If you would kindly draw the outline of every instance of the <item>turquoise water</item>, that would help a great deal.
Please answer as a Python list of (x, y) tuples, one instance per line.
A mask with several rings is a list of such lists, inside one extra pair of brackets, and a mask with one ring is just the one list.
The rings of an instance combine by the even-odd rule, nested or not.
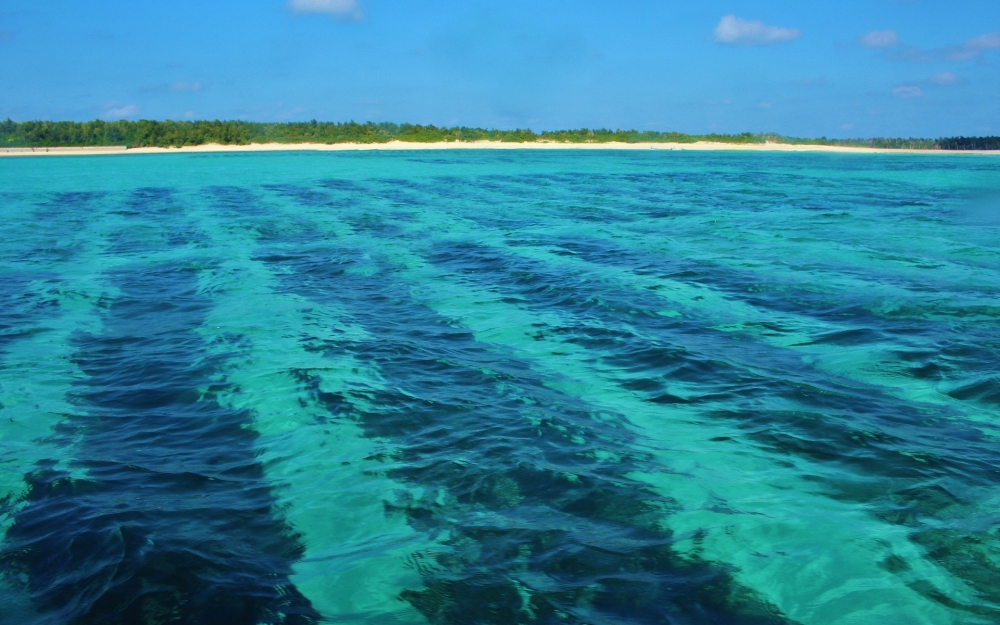
[(1000, 623), (1000, 160), (991, 157), (651, 152), (427, 152), (221, 154), (0, 160), (0, 535), (0, 602), (11, 623), (705, 624)]

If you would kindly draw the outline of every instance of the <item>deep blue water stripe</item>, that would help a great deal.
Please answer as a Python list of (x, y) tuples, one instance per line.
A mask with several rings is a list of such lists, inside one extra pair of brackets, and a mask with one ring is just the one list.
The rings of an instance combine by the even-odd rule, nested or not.
[[(589, 617), (576, 616), (576, 622), (654, 623), (701, 618), (703, 622), (757, 623), (784, 622), (778, 612), (735, 583), (722, 566), (678, 558), (670, 549), (670, 535), (658, 526), (673, 504), (624, 476), (646, 462), (629, 447), (627, 431), (611, 422), (596, 420), (591, 409), (576, 399), (554, 391), (526, 363), (499, 357), (468, 334), (410, 298), (406, 284), (394, 279), (388, 266), (376, 273), (352, 271), (370, 262), (361, 251), (337, 245), (325, 232), (304, 233), (262, 253), (257, 259), (270, 265), (291, 293), (347, 309), (352, 319), (378, 339), (360, 346), (331, 343), (321, 348), (333, 353), (350, 349), (353, 357), (377, 366), (391, 389), (372, 398), (372, 408), (355, 408), (368, 436), (391, 438), (405, 453), (391, 477), (424, 486), (426, 498), (396, 504), (414, 526), (431, 532), (452, 531), (455, 552), (425, 573), (427, 589), (405, 596), (434, 623), (509, 623), (530, 611), (536, 623), (562, 622), (583, 603), (593, 610)], [(559, 579), (559, 592), (534, 587), (527, 603), (514, 582), (532, 573)], [(488, 510), (506, 520), (500, 527), (486, 527), (477, 519)], [(620, 454), (617, 462), (599, 462), (594, 454), (597, 450)], [(442, 487), (452, 500), (444, 507), (435, 497)], [(621, 540), (631, 545), (628, 554), (620, 552)], [(338, 397), (330, 412), (343, 412)], [(589, 442), (579, 445), (568, 442), (575, 437)], [(519, 548), (532, 554), (517, 557)]]
[(44, 330), (38, 323), (44, 319), (60, 313), (60, 276), (51, 266), (65, 266), (70, 263), (80, 248), (81, 242), (73, 238), (82, 230), (84, 215), (97, 213), (93, 205), (99, 195), (91, 193), (56, 193), (34, 206), (30, 219), (15, 219), (5, 226), (4, 236), (8, 241), (0, 250), (0, 354), (12, 342)]
[[(539, 263), (470, 242), (447, 242), (434, 245), (427, 259), (477, 285), (494, 290), (530, 309), (561, 311), (567, 315), (567, 326), (547, 331), (569, 336), (569, 341), (596, 349), (615, 346), (615, 354), (605, 358), (609, 365), (646, 370), (651, 374), (640, 389), (650, 401), (669, 401), (663, 394), (670, 379), (694, 383), (705, 390), (705, 395), (674, 400), (696, 405), (739, 396), (749, 404), (760, 396), (786, 395), (813, 408), (846, 415), (851, 411), (851, 403), (863, 398), (880, 406), (872, 423), (883, 427), (900, 435), (908, 434), (913, 443), (927, 435), (926, 426), (937, 425), (946, 436), (929, 436), (923, 444), (934, 444), (962, 462), (949, 468), (951, 472), (967, 477), (971, 471), (987, 481), (996, 481), (994, 451), (974, 428), (952, 419), (932, 420), (906, 402), (854, 384), (839, 387), (835, 377), (800, 367), (798, 356), (782, 349), (740, 341), (738, 357), (727, 357), (711, 329), (689, 321), (664, 318), (654, 313), (663, 303), (654, 296), (588, 280), (580, 276), (568, 276)], [(751, 361), (754, 369), (783, 370), (782, 380), (766, 379), (746, 366)], [(926, 477), (927, 464), (914, 461), (915, 477)], [(833, 428), (838, 421), (825, 418), (817, 427)], [(958, 416), (943, 406), (938, 409), (940, 417)], [(873, 458), (871, 468), (885, 466), (884, 459)], [(721, 337), (732, 354), (733, 342), (729, 336)], [(844, 439), (831, 445), (842, 450), (849, 445)], [(812, 397), (800, 393), (803, 387), (813, 389)], [(716, 352), (718, 359), (702, 359)], [(854, 427), (859, 416), (851, 415)]]
[[(564, 274), (546, 265), (471, 242), (446, 241), (432, 245), (427, 259), (483, 288), (492, 289), (532, 310), (563, 312), (567, 317), (566, 327), (539, 330), (566, 336), (568, 341), (600, 351), (615, 348), (603, 360), (611, 366), (645, 372), (647, 377), (625, 384), (655, 403), (713, 404), (737, 398), (748, 407), (743, 416), (752, 418), (754, 401), (778, 395), (831, 416), (850, 416), (850, 420), (828, 418), (818, 421), (808, 435), (812, 441), (828, 440), (839, 452), (857, 446), (850, 442), (859, 418), (851, 412), (859, 398), (878, 405), (868, 424), (892, 433), (893, 439), (934, 446), (950, 455), (948, 472), (967, 477), (971, 471), (987, 482), (995, 481), (995, 453), (978, 431), (956, 420), (950, 410), (942, 406), (935, 421), (905, 402), (874, 389), (859, 388), (857, 384), (839, 385), (835, 377), (800, 366), (799, 356), (786, 350), (742, 341), (735, 344), (730, 335), (721, 334), (692, 321), (662, 317), (654, 313), (664, 304), (654, 295)], [(887, 465), (877, 446), (853, 458), (873, 473)], [(673, 379), (705, 390), (701, 396), (671, 398), (666, 390)], [(925, 463), (911, 460), (912, 478), (926, 478), (931, 470)], [(935, 424), (945, 436), (928, 436), (927, 427)], [(782, 371), (782, 376), (763, 376), (759, 371)], [(844, 432), (839, 424), (849, 422), (852, 430)]]
[[(479, 287), (496, 290), (513, 301), (540, 311), (557, 310), (569, 315), (566, 328), (540, 328), (540, 332), (555, 332), (591, 349), (614, 348), (615, 355), (607, 364), (646, 370), (648, 377), (624, 382), (627, 389), (645, 394), (650, 402), (666, 401), (665, 382), (677, 378), (706, 389), (704, 398), (672, 400), (703, 405), (718, 418), (736, 420), (752, 436), (776, 452), (798, 454), (820, 463), (834, 462), (839, 467), (853, 466), (862, 476), (879, 478), (887, 486), (877, 493), (850, 480), (824, 480), (830, 496), (870, 506), (881, 520), (915, 527), (914, 542), (932, 546), (930, 557), (989, 596), (998, 574), (987, 566), (964, 566), (962, 542), (977, 538), (959, 531), (938, 529), (929, 518), (965, 504), (956, 494), (969, 484), (996, 485), (995, 454), (979, 430), (963, 423), (963, 414), (942, 406), (934, 415), (875, 389), (863, 390), (855, 382), (841, 387), (833, 376), (801, 367), (798, 357), (783, 350), (748, 343), (740, 344), (741, 358), (781, 373), (768, 379), (739, 366), (734, 367), (724, 352), (733, 350), (731, 337), (725, 337), (726, 348), (717, 359), (690, 363), (688, 349), (708, 356), (720, 344), (713, 331), (694, 324), (663, 319), (654, 314), (634, 315), (635, 310), (653, 313), (664, 303), (653, 295), (562, 274), (546, 265), (467, 241), (448, 240), (426, 244), (431, 250), (429, 259), (466, 277)], [(798, 411), (762, 410), (754, 407), (754, 398), (783, 396), (815, 413), (815, 419)], [(382, 227), (364, 229), (393, 245), (398, 229)], [(713, 409), (713, 405), (727, 399), (746, 404), (745, 410)], [(913, 588), (932, 599), (957, 608), (930, 587)], [(899, 448), (915, 445), (929, 452), (900, 458)], [(871, 414), (858, 414), (856, 407), (859, 400), (878, 408)], [(993, 611), (977, 606), (961, 606), (973, 612), (992, 615)], [(935, 496), (928, 496), (927, 480), (938, 482)], [(405, 197), (407, 203), (420, 207), (416, 197)], [(871, 325), (875, 320), (865, 311), (865, 321)], [(358, 219), (344, 216), (356, 226)], [(389, 194), (398, 203), (399, 194)]]
[[(494, 288), (531, 309), (569, 313), (567, 326), (538, 330), (567, 336), (568, 341), (596, 349), (614, 344), (616, 356), (607, 363), (644, 369), (647, 377), (622, 381), (623, 388), (645, 395), (648, 402), (701, 404), (710, 416), (735, 421), (751, 437), (779, 454), (792, 454), (855, 471), (864, 480), (816, 478), (830, 496), (864, 505), (883, 522), (913, 527), (912, 541), (928, 548), (929, 557), (995, 602), (1000, 571), (988, 564), (969, 565), (966, 543), (990, 539), (979, 532), (940, 528), (937, 518), (947, 518), (957, 506), (969, 505), (960, 495), (968, 485), (995, 486), (1000, 479), (996, 470), (998, 459), (989, 439), (942, 408), (935, 415), (879, 393), (832, 385), (809, 370), (791, 375), (797, 363), (770, 363), (785, 372), (777, 386), (754, 372), (733, 367), (718, 360), (691, 361), (679, 343), (697, 343), (694, 329), (653, 316), (634, 315), (629, 312), (644, 309), (638, 301), (616, 301), (614, 287), (604, 284), (591, 290), (591, 283), (547, 274), (544, 268), (519, 258), (498, 256), (493, 250), (477, 255), (474, 245), (463, 244), (458, 252), (452, 243), (437, 247), (437, 261), (460, 272), (480, 287)], [(692, 381), (708, 392), (705, 398), (672, 398), (663, 391), (670, 380)], [(759, 394), (784, 396), (803, 406), (802, 410), (765, 410), (753, 400)], [(917, 585), (916, 590), (948, 606), (994, 617), (997, 612), (980, 606), (958, 606), (929, 586)], [(868, 428), (861, 426), (855, 407), (860, 400), (869, 402)], [(719, 408), (712, 404), (728, 399), (745, 405), (741, 409)], [(924, 451), (901, 457), (899, 447)], [(599, 319), (604, 327), (588, 324), (588, 320)], [(667, 342), (658, 343), (650, 337), (667, 337)], [(872, 477), (883, 485), (873, 490)]]
[[(224, 408), (213, 400), (214, 363), (197, 333), (213, 303), (197, 293), (200, 260), (183, 263), (137, 264), (114, 271), (107, 279), (122, 294), (105, 310), (103, 332), (76, 338), (77, 364), (88, 377), (77, 386), (80, 414), (67, 420), (61, 435), (73, 457), (67, 463), (77, 478), (55, 468), (55, 458), (28, 477), (27, 505), (17, 514), (2, 555), (7, 571), (25, 577), (37, 607), (57, 619), (77, 623), (183, 622), (188, 623), (312, 623), (319, 617), (288, 581), (291, 564), (302, 555), (302, 547), (273, 508), (271, 490), (255, 457), (255, 437), (248, 414)], [(185, 246), (199, 239), (168, 190), (140, 190), (121, 209), (133, 222), (117, 241), (119, 254), (139, 254)]]
[[(489, 227), (505, 230), (519, 230), (525, 235), (546, 239), (546, 230), (532, 231), (533, 224), (550, 226), (592, 221), (595, 229), (619, 222), (627, 227), (615, 229), (614, 235), (650, 236), (658, 234), (669, 238), (675, 217), (705, 217), (735, 219), (742, 213), (764, 216), (772, 208), (783, 208), (791, 201), (806, 219), (850, 215), (857, 219), (883, 219), (886, 205), (921, 206), (930, 211), (935, 202), (953, 202), (955, 198), (937, 190), (898, 184), (886, 189), (884, 181), (873, 181), (858, 188), (857, 179), (830, 185), (813, 175), (787, 176), (774, 172), (753, 174), (718, 171), (688, 174), (667, 171), (660, 173), (630, 174), (573, 174), (522, 176), (445, 177), (430, 182), (399, 179), (376, 180), (366, 189), (373, 196), (405, 205), (438, 205), (445, 200), (442, 208)], [(688, 267), (698, 273), (686, 277), (728, 288), (755, 282), (758, 276), (716, 263), (665, 254), (634, 259), (635, 251), (619, 248), (625, 255), (616, 257), (619, 263), (633, 267), (658, 265), (666, 270)], [(917, 289), (925, 283), (881, 273), (882, 267), (868, 265), (864, 279), (883, 278), (893, 283), (910, 283)], [(775, 190), (775, 179), (795, 186), (797, 192), (793, 198)], [(581, 244), (585, 249), (588, 237), (578, 232), (561, 238), (570, 245)], [(841, 204), (846, 213), (832, 213), (830, 203)], [(530, 211), (520, 201), (533, 198)], [(710, 196), (702, 193), (708, 185), (714, 190)], [(900, 202), (901, 193), (913, 199)], [(845, 266), (831, 267), (842, 272)], [(485, 205), (496, 210), (480, 210)], [(901, 220), (914, 216), (900, 215)], [(617, 193), (606, 193), (612, 187)]]
[(183, 266), (132, 267), (113, 276), (123, 295), (106, 313), (104, 334), (78, 338), (79, 366), (89, 377), (80, 389), (79, 404), (87, 413), (69, 421), (65, 435), (77, 439), (72, 467), (86, 470), (87, 479), (79, 481), (49, 467), (30, 476), (29, 504), (18, 516), (8, 535), (7, 564), (27, 573), (37, 606), (79, 623), (137, 623), (150, 614), (173, 615), (186, 623), (304, 623), (316, 617), (288, 583), (289, 566), (302, 550), (272, 509), (271, 493), (253, 456), (254, 433), (246, 427), (247, 415), (221, 408), (210, 397), (200, 397), (197, 388), (210, 386), (212, 363), (202, 358), (202, 347), (192, 330), (198, 327), (211, 303), (196, 295), (196, 273)]
[[(451, 200), (440, 208), (491, 229), (512, 232), (512, 244), (553, 246), (594, 263), (627, 267), (637, 273), (704, 284), (743, 299), (748, 299), (765, 310), (812, 314), (831, 321), (843, 321), (846, 315), (859, 316), (858, 321), (873, 321), (871, 312), (861, 306), (845, 307), (843, 302), (829, 293), (815, 293), (800, 281), (786, 284), (769, 274), (766, 278), (773, 289), (747, 293), (747, 286), (760, 286), (761, 274), (707, 260), (670, 252), (672, 246), (655, 235), (669, 235), (673, 227), (671, 219), (680, 215), (698, 218), (704, 210), (712, 208), (727, 215), (739, 214), (738, 206), (724, 196), (716, 201), (718, 206), (693, 208), (684, 204), (695, 189), (680, 194), (671, 202), (660, 204), (653, 189), (668, 186), (675, 176), (666, 174), (636, 176), (561, 175), (555, 178), (565, 186), (593, 186), (595, 190), (625, 185), (627, 192), (588, 196), (577, 193), (555, 202), (536, 201), (534, 205), (541, 208), (541, 216), (520, 206), (510, 211), (487, 191), (500, 191), (508, 204), (531, 192), (542, 194), (538, 200), (548, 200), (546, 193), (553, 193), (544, 182), (552, 176), (502, 178), (508, 185), (491, 190), (478, 179), (447, 179), (447, 185), (383, 179), (371, 188), (375, 195), (391, 200), (400, 190), (386, 191), (383, 186), (401, 186), (410, 193), (408, 204), (437, 205), (439, 199)], [(550, 233), (553, 223), (565, 225), (584, 220), (596, 208), (587, 202), (602, 206), (624, 204), (628, 211), (600, 209), (601, 219), (593, 226), (606, 229), (610, 214), (629, 223), (630, 228), (616, 229), (613, 236), (637, 239), (656, 237), (665, 251), (658, 252), (632, 247), (578, 232), (568, 234)], [(926, 294), (935, 288), (926, 271), (919, 280), (894, 273), (878, 273), (884, 268), (869, 264), (861, 278), (866, 281), (905, 286), (913, 295)], [(823, 200), (837, 199), (862, 220), (866, 210), (873, 213), (900, 192), (894, 189), (895, 194), (882, 192), (865, 198), (835, 196)], [(774, 191), (765, 186), (752, 201), (753, 212), (760, 213), (768, 206), (761, 201)], [(934, 304), (943, 311), (969, 313), (955, 303), (939, 300)], [(815, 266), (833, 272), (849, 271), (849, 267), (816, 260)], [(812, 219), (808, 206), (800, 205), (811, 196), (804, 192), (795, 199), (798, 209)], [(725, 183), (714, 176), (703, 174), (696, 178), (703, 185)], [(815, 192), (815, 180), (803, 179), (803, 188)], [(758, 180), (740, 180), (740, 192), (745, 194), (745, 186)], [(983, 285), (964, 290), (982, 295)], [(781, 297), (786, 288), (792, 288), (795, 297)], [(484, 205), (497, 205), (495, 210), (479, 210)], [(646, 186), (634, 185), (637, 178), (646, 181)], [(850, 190), (838, 185), (838, 195)], [(955, 200), (942, 194), (941, 200)], [(544, 224), (539, 230), (532, 227), (536, 224)], [(961, 286), (948, 284), (952, 290)], [(628, 202), (633, 197), (643, 199)], [(868, 251), (888, 256), (876, 250)], [(974, 264), (970, 268), (984, 268)], [(760, 179), (775, 177), (771, 174)]]
[[(572, 308), (576, 321), (581, 322), (602, 311), (618, 316), (609, 323), (629, 325), (633, 320), (627, 313), (634, 308), (655, 312), (664, 302), (649, 294), (625, 291), (604, 283), (597, 286), (580, 276), (554, 275), (552, 270), (532, 261), (505, 256), (502, 251), (478, 247), (475, 243), (452, 243), (438, 245), (469, 246), (465, 249), (443, 250), (436, 260), (440, 262), (455, 261), (449, 268), (477, 276), (477, 282), (488, 287), (501, 286), (511, 296), (515, 290), (524, 302), (533, 301), (542, 308), (556, 304)], [(593, 262), (643, 268), (656, 275), (718, 286), (724, 292), (746, 285), (752, 276), (721, 267), (702, 267), (685, 260), (674, 261), (661, 255), (640, 256), (636, 251), (600, 239), (573, 236), (555, 240), (569, 252)], [(810, 314), (829, 323), (843, 323), (845, 316), (863, 325), (886, 326), (887, 335), (848, 333), (817, 338), (820, 343), (849, 344), (886, 338), (893, 332), (907, 334), (913, 324), (908, 320), (893, 321), (877, 318), (862, 306), (847, 307), (827, 296), (821, 299), (807, 292), (796, 292), (794, 298), (776, 296), (768, 298), (747, 293), (745, 289), (730, 294), (761, 309)], [(983, 365), (993, 357), (990, 342), (985, 340), (978, 354), (969, 352), (976, 349), (962, 338), (956, 346), (944, 346), (933, 358), (922, 352), (903, 355), (915, 360), (914, 376), (945, 376), (951, 367), (936, 364), (960, 351), (965, 368), (977, 360)], [(828, 375), (810, 371), (800, 372), (796, 356), (779, 350), (744, 344), (741, 349), (749, 354), (757, 350), (765, 362), (772, 362), (778, 371), (807, 378), (800, 381), (826, 391), (843, 391), (829, 388)], [(964, 458), (970, 450), (974, 457), (983, 453), (982, 444), (971, 450), (956, 448), (950, 442), (955, 438), (960, 447), (967, 440), (979, 441), (983, 437), (970, 427), (962, 433), (955, 432), (957, 414), (942, 408), (941, 414), (952, 417), (940, 425), (950, 433), (939, 442), (953, 455)], [(637, 317), (638, 323), (673, 327), (673, 342), (695, 343), (692, 351), (701, 351), (709, 333), (699, 328), (685, 330), (677, 323), (655, 318)], [(926, 421), (926, 417), (899, 400), (875, 392), (870, 399), (881, 404), (890, 403), (897, 412), (910, 413), (909, 423)], [(511, 219), (505, 211), (469, 210), (468, 217), (488, 228), (497, 220)], [(990, 383), (976, 382), (974, 388), (960, 387), (952, 395), (990, 398)], [(416, 189), (437, 194), (439, 188), (412, 182), (378, 181), (389, 186), (399, 184), (406, 190)], [(714, 373), (705, 372), (701, 378), (688, 381), (714, 383)], [(975, 326), (964, 330), (989, 334), (987, 328)], [(622, 362), (630, 360), (634, 352), (621, 355)], [(584, 323), (582, 332), (598, 332)], [(419, 196), (407, 197), (409, 203), (418, 203)], [(749, 389), (757, 394), (774, 389)], [(731, 336), (724, 341), (731, 353)], [(898, 419), (892, 418), (886, 425), (891, 428)], [(847, 395), (858, 395), (858, 390), (852, 389)], [(547, 238), (543, 233), (538, 238), (544, 243)], [(393, 198), (405, 190), (388, 194)], [(908, 436), (918, 431), (911, 427)], [(745, 397), (745, 388), (738, 391)], [(649, 353), (657, 351), (650, 345)]]
[[(570, 336), (569, 340), (594, 349), (616, 347), (614, 356), (607, 359), (609, 365), (648, 370), (650, 376), (630, 383), (656, 403), (670, 400), (664, 389), (671, 378), (698, 385), (705, 390), (705, 396), (673, 401), (714, 404), (735, 396), (750, 407), (754, 400), (777, 395), (842, 418), (831, 423), (830, 419), (810, 420), (785, 412), (791, 429), (804, 429), (802, 440), (827, 441), (827, 445), (799, 445), (794, 438), (769, 438), (769, 442), (778, 450), (803, 454), (822, 461), (836, 456), (839, 462), (856, 462), (859, 469), (877, 474), (885, 466), (900, 470), (895, 446), (904, 440), (944, 453), (944, 458), (930, 467), (923, 459), (903, 458), (912, 480), (939, 475), (937, 468), (943, 461), (945, 474), (965, 476), (971, 471), (987, 483), (995, 483), (993, 453), (977, 430), (962, 423), (951, 409), (941, 407), (935, 419), (905, 402), (880, 392), (877, 388), (861, 390), (855, 382), (843, 387), (827, 374), (801, 367), (798, 355), (779, 349), (745, 342), (739, 343), (740, 357), (735, 360), (731, 335), (722, 336), (695, 323), (663, 318), (654, 314), (664, 303), (654, 295), (587, 280), (582, 276), (566, 276), (543, 264), (470, 242), (446, 241), (435, 243), (427, 258), (490, 289), (495, 289), (537, 310), (560, 310), (570, 313), (573, 326), (548, 330)], [(859, 445), (856, 435), (860, 425), (854, 404), (860, 399), (881, 407), (865, 424), (884, 432), (884, 441)], [(718, 413), (747, 421), (760, 437), (771, 437), (783, 427), (759, 429), (758, 424), (772, 420), (771, 413), (759, 415), (749, 408), (744, 411)], [(397, 231), (381, 226), (366, 229), (391, 245)], [(782, 373), (767, 379), (738, 363), (753, 361), (755, 371), (764, 368)], [(311, 190), (299, 190), (315, 205), (325, 200), (321, 194)], [(693, 352), (706, 355), (697, 362), (689, 361)], [(354, 225), (359, 219), (344, 214), (344, 219)], [(837, 450), (854, 449), (846, 457)], [(640, 328), (641, 335), (634, 334), (632, 326)], [(928, 432), (927, 426), (935, 426), (936, 432)], [(635, 309), (647, 313), (633, 316)], [(850, 423), (844, 430), (837, 423)], [(847, 340), (843, 337), (820, 340)]]

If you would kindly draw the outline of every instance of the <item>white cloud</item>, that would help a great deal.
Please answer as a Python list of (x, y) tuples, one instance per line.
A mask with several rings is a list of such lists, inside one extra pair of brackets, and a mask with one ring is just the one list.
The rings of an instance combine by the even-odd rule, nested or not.
[(762, 101), (757, 104), (758, 109), (759, 108), (764, 109), (769, 109), (773, 108), (773, 104), (769, 102), (763, 101)]
[(888, 30), (884, 31), (871, 31), (862, 36), (860, 40), (861, 44), (867, 47), (878, 48), (889, 48), (898, 46), (900, 42), (898, 35), (895, 30)]
[(295, 14), (328, 14), (338, 19), (359, 21), (365, 19), (357, 0), (288, 0), (287, 5)]
[(171, 91), (176, 92), (196, 92), (202, 90), (202, 84), (199, 82), (175, 82), (170, 88)]
[(960, 77), (950, 72), (944, 72), (933, 75), (926, 81), (930, 84), (941, 86), (950, 86), (959, 84), (961, 81)]
[(854, 128), (854, 125), (851, 123), (845, 123), (839, 127), (843, 130), (850, 130)]
[(112, 105), (104, 111), (103, 118), (106, 119), (118, 119), (132, 117), (139, 113), (139, 107), (133, 104), (132, 104), (119, 107)]
[(897, 97), (906, 99), (919, 97), (923, 96), (923, 91), (919, 87), (913, 86), (900, 86), (893, 89), (892, 94)]
[(799, 30), (766, 25), (764, 22), (747, 20), (731, 15), (725, 15), (714, 30), (714, 40), (718, 43), (745, 46), (756, 46), (786, 43), (797, 39), (802, 36)]

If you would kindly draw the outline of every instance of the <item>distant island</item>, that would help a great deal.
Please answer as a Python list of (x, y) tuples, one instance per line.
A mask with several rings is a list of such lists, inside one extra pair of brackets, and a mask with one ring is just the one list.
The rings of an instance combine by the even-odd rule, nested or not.
[(816, 139), (798, 138), (769, 133), (716, 134), (696, 135), (672, 132), (596, 129), (582, 129), (538, 132), (528, 129), (504, 130), (391, 123), (319, 122), (264, 123), (241, 121), (109, 121), (97, 120), (89, 122), (47, 121), (15, 122), (9, 119), (0, 123), (0, 148), (60, 148), (77, 147), (176, 148), (211, 144), (226, 145), (277, 144), (376, 144), (393, 142), (422, 143), (477, 142), (586, 144), (591, 143), (657, 143), (688, 144), (706, 142), (739, 145), (772, 144), (913, 150), (1000, 150), (1000, 137), (830, 139), (823, 137)]

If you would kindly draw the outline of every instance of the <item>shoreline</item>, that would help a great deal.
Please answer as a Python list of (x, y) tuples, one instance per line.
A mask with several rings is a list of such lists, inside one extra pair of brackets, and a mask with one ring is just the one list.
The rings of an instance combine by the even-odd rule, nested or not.
[(972, 150), (937, 150), (901, 149), (772, 143), (758, 144), (738, 144), (715, 142), (675, 143), (615, 143), (498, 142), (490, 141), (468, 142), (435, 142), (429, 143), (393, 141), (384, 143), (361, 144), (351, 143), (322, 144), (306, 143), (277, 143), (237, 145), (208, 144), (175, 148), (151, 147), (128, 149), (124, 146), (29, 148), (0, 148), (0, 157), (162, 154), (248, 152), (311, 151), (388, 151), (488, 149), (497, 150), (537, 149), (546, 150), (627, 150), (702, 151), (793, 152), (850, 153), (858, 154), (1000, 155), (1000, 151)]

